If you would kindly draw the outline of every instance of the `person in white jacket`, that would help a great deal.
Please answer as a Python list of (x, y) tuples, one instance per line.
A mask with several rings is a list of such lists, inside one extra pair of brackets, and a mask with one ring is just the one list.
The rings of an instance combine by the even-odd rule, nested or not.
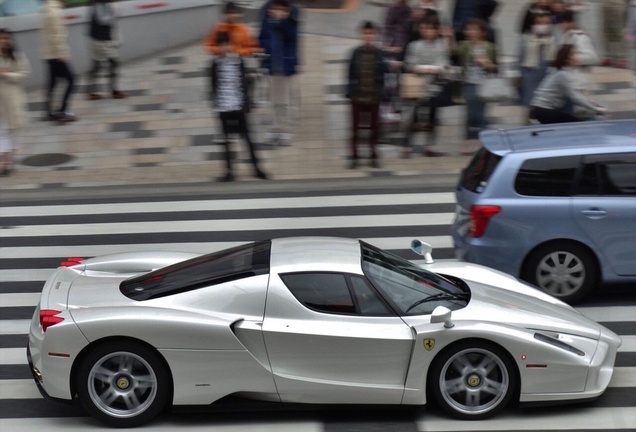
[[(560, 26), (563, 32), (558, 46), (573, 45), (575, 52), (576, 66), (571, 69), (571, 74), (573, 78), (573, 85), (575, 89), (585, 95), (589, 95), (590, 91), (594, 88), (594, 84), (592, 76), (592, 67), (599, 65), (599, 56), (590, 36), (577, 26), (575, 12), (571, 10), (565, 10), (561, 16)], [(585, 108), (579, 108), (579, 115), (585, 116)], [(574, 115), (574, 106), (570, 105), (569, 109)]]
[[(61, 0), (45, 0), (42, 10), (43, 19), (41, 32), (42, 42), (42, 57), (48, 63), (49, 81), (46, 102), (48, 119), (65, 122), (77, 120), (75, 115), (70, 112), (68, 108), (70, 98), (74, 90), (74, 75), (70, 63), (70, 51), (68, 43), (68, 34), (64, 24), (63, 10), (64, 6)], [(53, 96), (59, 78), (66, 80), (67, 86), (59, 109), (54, 109)]]
[(0, 29), (0, 157), (0, 176), (7, 176), (13, 169), (13, 154), (15, 149), (16, 131), (26, 125), (26, 97), (21, 85), (23, 81), (30, 73), (30, 66), (26, 56), (17, 50), (13, 42), (10, 32), (4, 29)]
[(560, 46), (568, 44), (574, 45), (575, 49), (576, 60), (579, 68), (589, 74), (591, 72), (590, 68), (599, 64), (599, 57), (595, 47), (590, 36), (577, 26), (575, 14), (572, 10), (567, 10), (562, 13), (560, 25), (563, 33), (559, 42)]

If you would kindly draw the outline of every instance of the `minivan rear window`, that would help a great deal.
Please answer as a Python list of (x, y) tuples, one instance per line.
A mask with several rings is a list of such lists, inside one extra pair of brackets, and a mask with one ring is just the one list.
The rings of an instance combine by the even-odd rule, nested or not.
[(500, 161), (502, 157), (488, 151), (486, 148), (482, 147), (475, 155), (470, 163), (462, 173), (458, 187), (459, 188), (463, 188), (472, 192), (481, 193), (485, 188), (492, 174)]
[(131, 299), (140, 301), (163, 297), (236, 280), (269, 273), (271, 240), (243, 245), (198, 257), (171, 265), (140, 276), (128, 279), (122, 282), (120, 286), (121, 293)]

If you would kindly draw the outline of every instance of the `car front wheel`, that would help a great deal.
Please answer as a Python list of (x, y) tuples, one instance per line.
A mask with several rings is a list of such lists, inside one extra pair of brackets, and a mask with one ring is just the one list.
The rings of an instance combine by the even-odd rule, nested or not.
[(169, 377), (165, 367), (157, 353), (145, 346), (127, 341), (113, 341), (98, 347), (89, 353), (78, 369), (78, 397), (85, 410), (95, 418), (112, 427), (134, 427), (142, 425), (152, 420), (166, 407), (169, 395)]
[(434, 362), (429, 377), (429, 387), (436, 402), (448, 413), (454, 417), (467, 420), (474, 420), (483, 419), (491, 416), (505, 407), (513, 397), (517, 383), (516, 373), (513, 365), (504, 351), (497, 346), (484, 342), (473, 342), (469, 341), (455, 345), (443, 352)]
[(543, 246), (532, 253), (527, 262), (523, 276), (525, 280), (535, 285), (545, 292), (567, 303), (574, 303), (582, 299), (592, 291), (597, 280), (597, 272), (594, 259), (586, 249), (578, 245), (569, 243), (559, 244), (555, 243)]

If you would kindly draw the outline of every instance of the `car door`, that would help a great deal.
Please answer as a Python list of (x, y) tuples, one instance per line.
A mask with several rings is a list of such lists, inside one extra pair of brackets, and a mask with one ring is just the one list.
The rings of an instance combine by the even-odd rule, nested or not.
[(636, 276), (636, 153), (610, 154), (586, 156), (583, 160), (583, 167), (576, 193), (573, 199), (573, 217), (579, 227), (583, 229), (593, 243), (592, 247), (598, 254), (603, 256), (614, 273), (621, 276)]
[(377, 403), (400, 404), (413, 345), (413, 331), (397, 316), (362, 275), (326, 272), (302, 272), (271, 275), (263, 327), (265, 343), (277, 388), (283, 401), (318, 403)]

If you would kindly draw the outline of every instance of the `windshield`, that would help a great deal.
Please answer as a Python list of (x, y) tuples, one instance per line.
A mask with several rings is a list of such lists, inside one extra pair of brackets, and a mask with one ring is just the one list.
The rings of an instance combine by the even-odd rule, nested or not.
[(468, 303), (469, 293), (453, 282), (441, 276), (423, 269), (416, 265), (400, 257), (363, 242), (361, 242), (362, 254), (362, 267), (365, 274), (398, 311), (402, 315), (415, 315), (430, 314), (436, 306), (443, 305), (452, 310), (462, 308)]

